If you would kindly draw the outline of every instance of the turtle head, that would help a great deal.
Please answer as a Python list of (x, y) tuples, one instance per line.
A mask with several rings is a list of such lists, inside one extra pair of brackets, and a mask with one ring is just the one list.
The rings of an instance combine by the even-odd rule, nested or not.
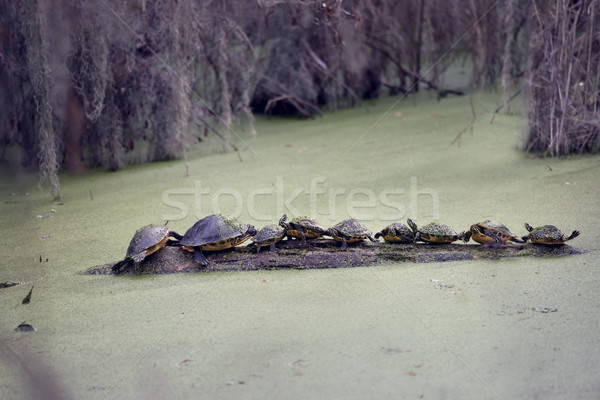
[(470, 239), (472, 234), (471, 230), (467, 230), (467, 231), (462, 233), (459, 235), (460, 237), (463, 241), (465, 243), (469, 242)]
[(245, 235), (254, 236), (256, 235), (258, 231), (256, 229), (253, 225), (248, 225), (248, 227), (245, 233)]
[(532, 232), (534, 229), (530, 224), (526, 223), (524, 225), (525, 227), (528, 232)]
[(415, 234), (417, 233), (418, 229), (416, 224), (413, 220), (409, 218), (408, 220), (407, 218), (407, 222), (409, 226)]

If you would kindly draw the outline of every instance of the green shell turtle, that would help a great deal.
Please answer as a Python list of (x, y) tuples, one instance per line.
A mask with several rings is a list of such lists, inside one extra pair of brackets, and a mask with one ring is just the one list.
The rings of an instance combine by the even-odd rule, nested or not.
[(475, 241), (482, 244), (487, 244), (500, 245), (508, 243), (510, 241), (517, 243), (523, 243), (525, 242), (517, 237), (517, 236), (510, 232), (508, 228), (500, 222), (493, 220), (485, 220), (485, 221), (471, 225), (470, 230), (465, 234)]
[(374, 235), (375, 239), (382, 237), (386, 242), (393, 243), (413, 243), (415, 239), (415, 231), (414, 231), (403, 223), (394, 223), (384, 228), (384, 229)]
[(458, 240), (469, 241), (464, 232), (458, 233), (452, 228), (438, 222), (432, 222), (419, 229), (412, 219), (407, 219), (408, 224), (415, 233), (415, 241), (421, 241), (429, 243), (446, 244), (454, 242)]
[(242, 223), (234, 219), (225, 217), (221, 215), (210, 215), (196, 222), (184, 235), (179, 242), (183, 249), (194, 253), (194, 260), (201, 265), (208, 265), (208, 261), (201, 251), (219, 251), (234, 247), (244, 242), (254, 236), (257, 232), (254, 226)]
[(336, 240), (342, 242), (341, 249), (344, 250), (347, 248), (347, 243), (362, 241), (368, 239), (374, 242), (378, 241), (372, 237), (372, 232), (355, 219), (351, 218), (343, 221), (328, 229), (327, 234)]
[(257, 247), (257, 254), (262, 247), (269, 246), (270, 250), (275, 252), (279, 250), (275, 246), (275, 244), (283, 239), (287, 235), (286, 229), (278, 225), (274, 224), (271, 224), (261, 228), (253, 238), (253, 244)]
[(284, 214), (279, 221), (279, 225), (285, 229), (288, 237), (291, 237), (301, 239), (302, 245), (306, 245), (306, 239), (313, 239), (321, 237), (326, 233), (326, 230), (315, 221), (305, 216), (297, 217), (287, 222), (287, 214)]
[(525, 241), (530, 241), (535, 244), (552, 245), (562, 245), (566, 242), (580, 235), (580, 231), (575, 230), (567, 237), (556, 227), (552, 225), (545, 225), (540, 227), (534, 228), (526, 222), (525, 227), (529, 233), (528, 235), (521, 237)]
[(178, 240), (182, 238), (182, 236), (175, 232), (171, 231), (168, 226), (160, 225), (148, 225), (137, 230), (130, 242), (126, 254), (125, 259), (115, 264), (112, 269), (115, 273), (123, 267), (132, 262), (137, 265), (147, 256), (157, 251), (161, 248), (166, 245), (170, 237), (172, 237)]

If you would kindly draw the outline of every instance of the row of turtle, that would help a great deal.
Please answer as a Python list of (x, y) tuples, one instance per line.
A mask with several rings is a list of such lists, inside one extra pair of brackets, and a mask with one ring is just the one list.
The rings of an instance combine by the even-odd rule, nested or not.
[(257, 231), (254, 226), (220, 215), (210, 215), (196, 222), (183, 236), (171, 230), (166, 226), (149, 225), (138, 230), (130, 242), (125, 259), (115, 264), (112, 270), (117, 271), (129, 263), (139, 264), (144, 258), (158, 250), (170, 241), (184, 249), (194, 253), (194, 261), (201, 265), (209, 264), (202, 251), (218, 251), (237, 246), (252, 238), (257, 251), (264, 247), (268, 247), (273, 251), (277, 251), (275, 244), (287, 237), (301, 240), (302, 245), (306, 245), (306, 240), (329, 236), (341, 243), (341, 249), (345, 250), (348, 243), (370, 240), (376, 243), (381, 236), (387, 243), (410, 243), (421, 242), (443, 244), (451, 243), (460, 240), (467, 242), (471, 239), (479, 243), (500, 246), (509, 242), (522, 243), (529, 241), (536, 244), (549, 245), (561, 245), (579, 235), (579, 231), (575, 230), (568, 237), (553, 225), (546, 225), (535, 228), (526, 223), (525, 227), (529, 234), (520, 238), (510, 232), (506, 226), (494, 220), (488, 220), (471, 225), (469, 230), (459, 233), (449, 226), (437, 222), (433, 222), (420, 228), (411, 219), (407, 219), (408, 226), (402, 223), (394, 223), (372, 236), (372, 232), (355, 219), (347, 219), (328, 229), (324, 228), (315, 221), (307, 217), (297, 217), (288, 221), (287, 215), (283, 215), (277, 224), (270, 224)]

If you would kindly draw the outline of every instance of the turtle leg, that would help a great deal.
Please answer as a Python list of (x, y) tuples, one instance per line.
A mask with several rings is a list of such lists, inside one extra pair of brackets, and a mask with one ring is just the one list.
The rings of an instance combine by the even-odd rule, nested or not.
[(203, 266), (204, 266), (208, 265), (208, 261), (205, 256), (204, 256), (200, 247), (195, 247), (194, 252), (194, 256), (193, 254), (194, 260), (195, 262)]
[(482, 233), (487, 236), (495, 240), (493, 241), (495, 242), (490, 242), (483, 244), (494, 248), (498, 248), (503, 247), (503, 245), (502, 241), (498, 235), (493, 234), (493, 233), (486, 230), (482, 232)]
[(580, 232), (578, 230), (574, 230), (571, 235), (567, 238), (566, 237), (565, 241), (568, 241), (575, 238), (580, 235)]
[(125, 267), (127, 267), (131, 260), (132, 259), (125, 259), (123, 260), (118, 262), (111, 267), (113, 273), (118, 273)]
[(287, 215), (285, 214), (280, 218), (279, 222), (279, 226), (287, 230), (290, 230), (291, 228), (290, 224), (286, 222), (287, 218)]
[(306, 246), (306, 244), (307, 244), (304, 230), (299, 230), (300, 233), (302, 238), (301, 242), (302, 246)]
[(342, 241), (341, 250), (346, 250), (347, 248), (347, 243), (345, 237), (342, 236)]
[(135, 263), (140, 263), (148, 254), (148, 250), (135, 254), (131, 257)]
[(275, 252), (279, 252), (279, 249), (275, 246), (275, 242), (273, 242), (272, 244), (271, 242), (269, 249), (270, 247), (270, 251)]
[(375, 239), (371, 236), (368, 236), (368, 239), (372, 242), (377, 242), (379, 241)]
[(257, 243), (256, 248), (256, 253), (258, 254), (260, 251), (261, 245), (260, 247)]
[(518, 237), (514, 237), (508, 240), (515, 242), (516, 243), (525, 243), (525, 240), (521, 239), (518, 238)]

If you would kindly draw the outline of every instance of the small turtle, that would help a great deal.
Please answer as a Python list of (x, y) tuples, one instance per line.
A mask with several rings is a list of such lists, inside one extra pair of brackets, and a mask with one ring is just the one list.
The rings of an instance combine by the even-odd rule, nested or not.
[(261, 228), (253, 238), (253, 244), (256, 245), (257, 253), (260, 251), (261, 247), (269, 246), (271, 251), (275, 252), (279, 250), (275, 246), (275, 244), (283, 239), (286, 235), (286, 229), (278, 225), (274, 224), (271, 224)]
[(244, 242), (257, 233), (256, 229), (252, 225), (244, 224), (234, 219), (227, 218), (220, 215), (210, 215), (198, 221), (190, 228), (187, 231), (181, 239), (180, 244), (183, 249), (194, 253), (194, 260), (201, 265), (208, 265), (208, 261), (203, 255), (202, 250), (213, 251), (219, 251), (234, 247)]
[(408, 224), (415, 233), (415, 241), (421, 241), (429, 243), (444, 244), (451, 243), (458, 240), (469, 241), (464, 232), (458, 233), (452, 228), (438, 222), (432, 222), (419, 229), (414, 221), (407, 219)]
[(524, 241), (528, 240), (535, 244), (552, 245), (562, 245), (566, 242), (577, 237), (581, 233), (577, 230), (574, 230), (568, 238), (556, 227), (552, 225), (545, 225), (540, 227), (534, 228), (526, 222), (525, 227), (530, 234), (522, 237)]
[(375, 234), (375, 239), (382, 237), (386, 242), (395, 243), (413, 243), (415, 238), (415, 233), (412, 229), (405, 225), (401, 223), (395, 223), (388, 226), (381, 231)]
[(285, 229), (288, 237), (293, 237), (302, 240), (302, 245), (306, 245), (306, 239), (313, 239), (321, 237), (326, 233), (326, 230), (315, 221), (305, 216), (297, 217), (287, 222), (287, 215), (285, 214), (279, 219), (279, 225)]
[(178, 240), (183, 237), (177, 233), (170, 230), (168, 226), (148, 225), (137, 230), (130, 242), (127, 251), (125, 259), (115, 264), (112, 268), (113, 271), (118, 271), (123, 267), (131, 262), (138, 264), (147, 256), (157, 251), (168, 243), (170, 236)]
[(471, 225), (470, 229), (466, 234), (468, 237), (481, 244), (492, 244), (496, 245), (505, 244), (510, 241), (518, 243), (523, 243), (525, 242), (510, 232), (508, 228), (499, 222), (492, 220), (485, 220), (485, 221)]
[(342, 242), (341, 250), (345, 250), (347, 247), (347, 243), (356, 242), (368, 239), (374, 242), (378, 241), (372, 237), (372, 233), (363, 225), (355, 219), (348, 219), (336, 224), (334, 227), (327, 229), (326, 234), (338, 241)]

